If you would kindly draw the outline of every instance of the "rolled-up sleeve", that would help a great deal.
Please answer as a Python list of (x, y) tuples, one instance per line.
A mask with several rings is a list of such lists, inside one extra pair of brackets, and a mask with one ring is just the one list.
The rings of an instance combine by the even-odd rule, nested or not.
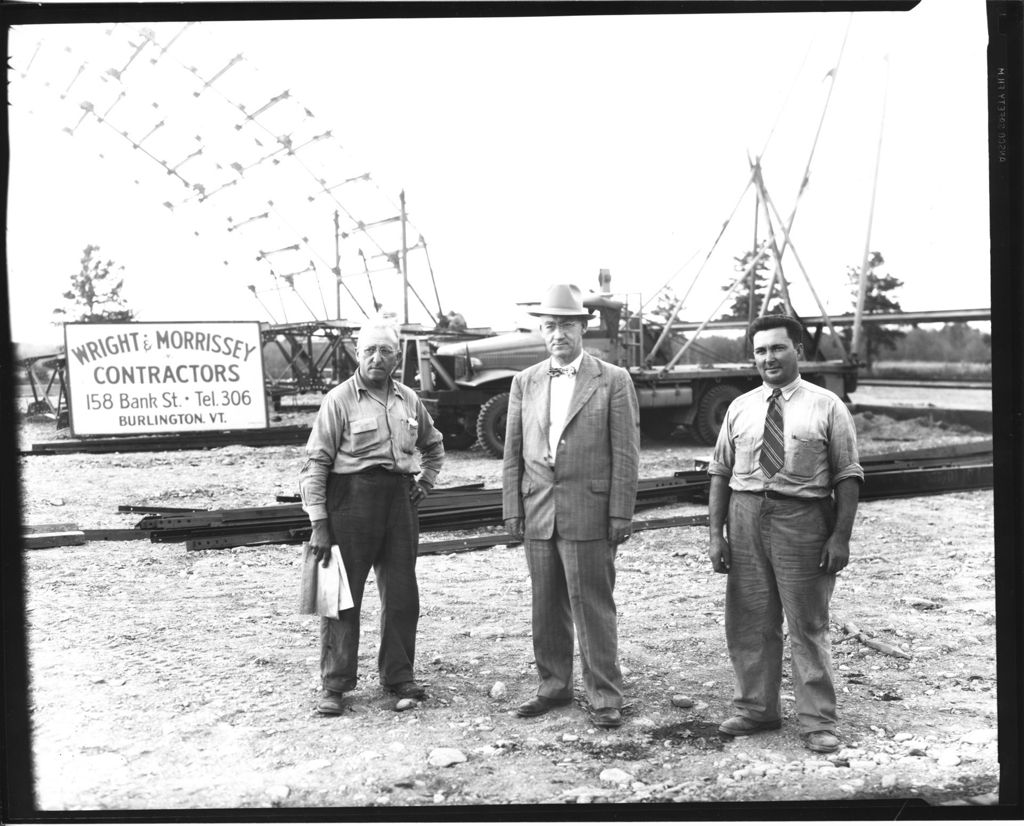
[(708, 475), (732, 477), (735, 459), (732, 435), (732, 417), (727, 413), (717, 438), (712, 458), (707, 469)]
[(327, 479), (332, 467), (345, 425), (345, 409), (335, 396), (330, 395), (325, 398), (315, 419), (306, 446), (306, 460), (300, 473), (299, 487), (303, 510), (308, 514), (311, 522), (327, 518), (326, 499)]
[(442, 435), (434, 425), (431, 417), (422, 402), (416, 399), (417, 411), (418, 432), (417, 447), (420, 453), (420, 480), (431, 487), (435, 485), (439, 473), (442, 466), (445, 454)]
[(840, 400), (832, 405), (830, 426), (831, 432), (829, 443), (829, 459), (831, 471), (831, 484), (833, 488), (843, 479), (854, 478), (863, 483), (865, 473), (859, 462), (859, 455), (856, 442), (856, 431), (854, 419), (848, 408)]

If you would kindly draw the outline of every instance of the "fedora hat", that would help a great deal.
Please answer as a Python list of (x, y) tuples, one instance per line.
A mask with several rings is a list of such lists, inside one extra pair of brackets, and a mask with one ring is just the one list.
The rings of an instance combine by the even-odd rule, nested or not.
[(533, 316), (557, 316), (583, 318), (591, 318), (593, 313), (582, 304), (582, 293), (576, 285), (570, 284), (556, 284), (549, 287), (539, 305), (526, 311)]

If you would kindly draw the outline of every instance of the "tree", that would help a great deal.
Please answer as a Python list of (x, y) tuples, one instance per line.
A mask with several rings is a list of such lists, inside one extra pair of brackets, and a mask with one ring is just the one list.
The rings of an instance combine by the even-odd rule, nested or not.
[[(734, 340), (719, 336), (705, 336), (699, 341), (692, 341), (682, 360), (683, 364), (702, 363), (712, 363), (718, 361), (741, 361), (745, 359), (744, 344), (743, 340)], [(665, 287), (657, 296), (653, 305), (645, 314), (645, 323), (652, 339), (646, 345), (651, 346), (666, 324), (679, 320), (672, 315), (679, 298), (671, 288)], [(662, 349), (661, 354), (665, 361), (686, 344), (687, 336), (678, 331), (671, 334)]]
[(664, 287), (656, 296), (655, 301), (652, 307), (646, 311), (646, 319), (648, 323), (654, 323), (662, 326), (678, 319), (672, 315), (678, 300), (675, 291), (668, 287)]
[[(901, 312), (902, 308), (893, 293), (904, 285), (902, 281), (888, 274), (880, 274), (877, 269), (884, 264), (884, 258), (880, 252), (870, 251), (868, 260), (863, 310), (865, 314), (880, 312)], [(866, 368), (870, 368), (882, 349), (895, 350), (898, 342), (906, 336), (906, 332), (891, 326), (876, 324), (867, 324), (862, 327), (861, 339), (863, 343)], [(854, 308), (856, 307), (859, 292), (860, 268), (849, 266), (847, 270), (847, 279), (850, 284)], [(852, 328), (845, 328), (842, 334), (848, 346), (852, 346)]]
[[(737, 287), (736, 295), (730, 308), (723, 313), (722, 318), (744, 320), (756, 318), (760, 316), (771, 271), (766, 257), (761, 257), (754, 266), (752, 272), (746, 276), (744, 283)], [(785, 303), (782, 299), (779, 278), (773, 288), (773, 294), (768, 306), (767, 314), (785, 312)], [(740, 273), (746, 272), (756, 254), (755, 252), (747, 252), (743, 256), (734, 258), (735, 263), (734, 270)], [(728, 284), (721, 289), (728, 290)], [(751, 274), (754, 278), (751, 286)], [(784, 284), (788, 286), (788, 281)]]
[[(112, 270), (116, 267), (111, 259), (104, 262), (94, 257), (100, 248), (95, 245), (87, 245), (82, 254), (80, 272), (71, 275), (71, 288), (62, 294), (67, 306), (54, 308), (55, 325), (67, 321), (95, 322), (133, 321), (135, 314), (121, 295), (124, 277), (113, 282)], [(123, 271), (123, 266), (116, 266), (117, 273)]]

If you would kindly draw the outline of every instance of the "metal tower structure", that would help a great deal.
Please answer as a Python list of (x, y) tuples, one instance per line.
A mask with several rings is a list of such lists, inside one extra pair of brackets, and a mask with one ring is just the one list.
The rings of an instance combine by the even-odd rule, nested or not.
[(277, 325), (345, 318), (356, 324), (382, 307), (400, 321), (432, 324), (442, 310), (424, 238), (407, 220), (404, 191), (395, 202), (341, 142), (336, 132), (301, 101), (296, 90), (279, 86), (208, 24), (171, 22), (147, 24), (68, 24), (28, 27), (13, 33), (10, 84), (11, 114), (56, 113), (64, 133), (139, 185), (141, 197), (154, 199), (224, 255), (213, 265), (239, 285), (240, 293), (261, 306), (259, 314)]

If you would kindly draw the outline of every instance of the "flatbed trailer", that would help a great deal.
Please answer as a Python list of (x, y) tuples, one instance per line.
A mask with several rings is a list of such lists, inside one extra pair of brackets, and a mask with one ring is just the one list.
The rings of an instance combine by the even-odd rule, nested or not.
[[(646, 322), (641, 312), (630, 312), (627, 300), (618, 300), (609, 294), (591, 293), (583, 303), (597, 314), (583, 337), (584, 351), (628, 370), (636, 387), (642, 431), (654, 437), (665, 438), (681, 426), (696, 434), (702, 443), (713, 445), (731, 400), (762, 383), (754, 363), (674, 363), (686, 340), (674, 331), (666, 339), (671, 345), (658, 355), (656, 346), (664, 326)], [(406, 339), (405, 376), (414, 383), (450, 447), (463, 449), (478, 441), (492, 456), (502, 456), (510, 385), (516, 373), (548, 357), (540, 332), (523, 331), (437, 346), (426, 340)], [(857, 383), (857, 365), (853, 359), (809, 359), (800, 363), (801, 376), (832, 391), (847, 402)], [(813, 357), (817, 353), (818, 333), (805, 341), (805, 352)]]

